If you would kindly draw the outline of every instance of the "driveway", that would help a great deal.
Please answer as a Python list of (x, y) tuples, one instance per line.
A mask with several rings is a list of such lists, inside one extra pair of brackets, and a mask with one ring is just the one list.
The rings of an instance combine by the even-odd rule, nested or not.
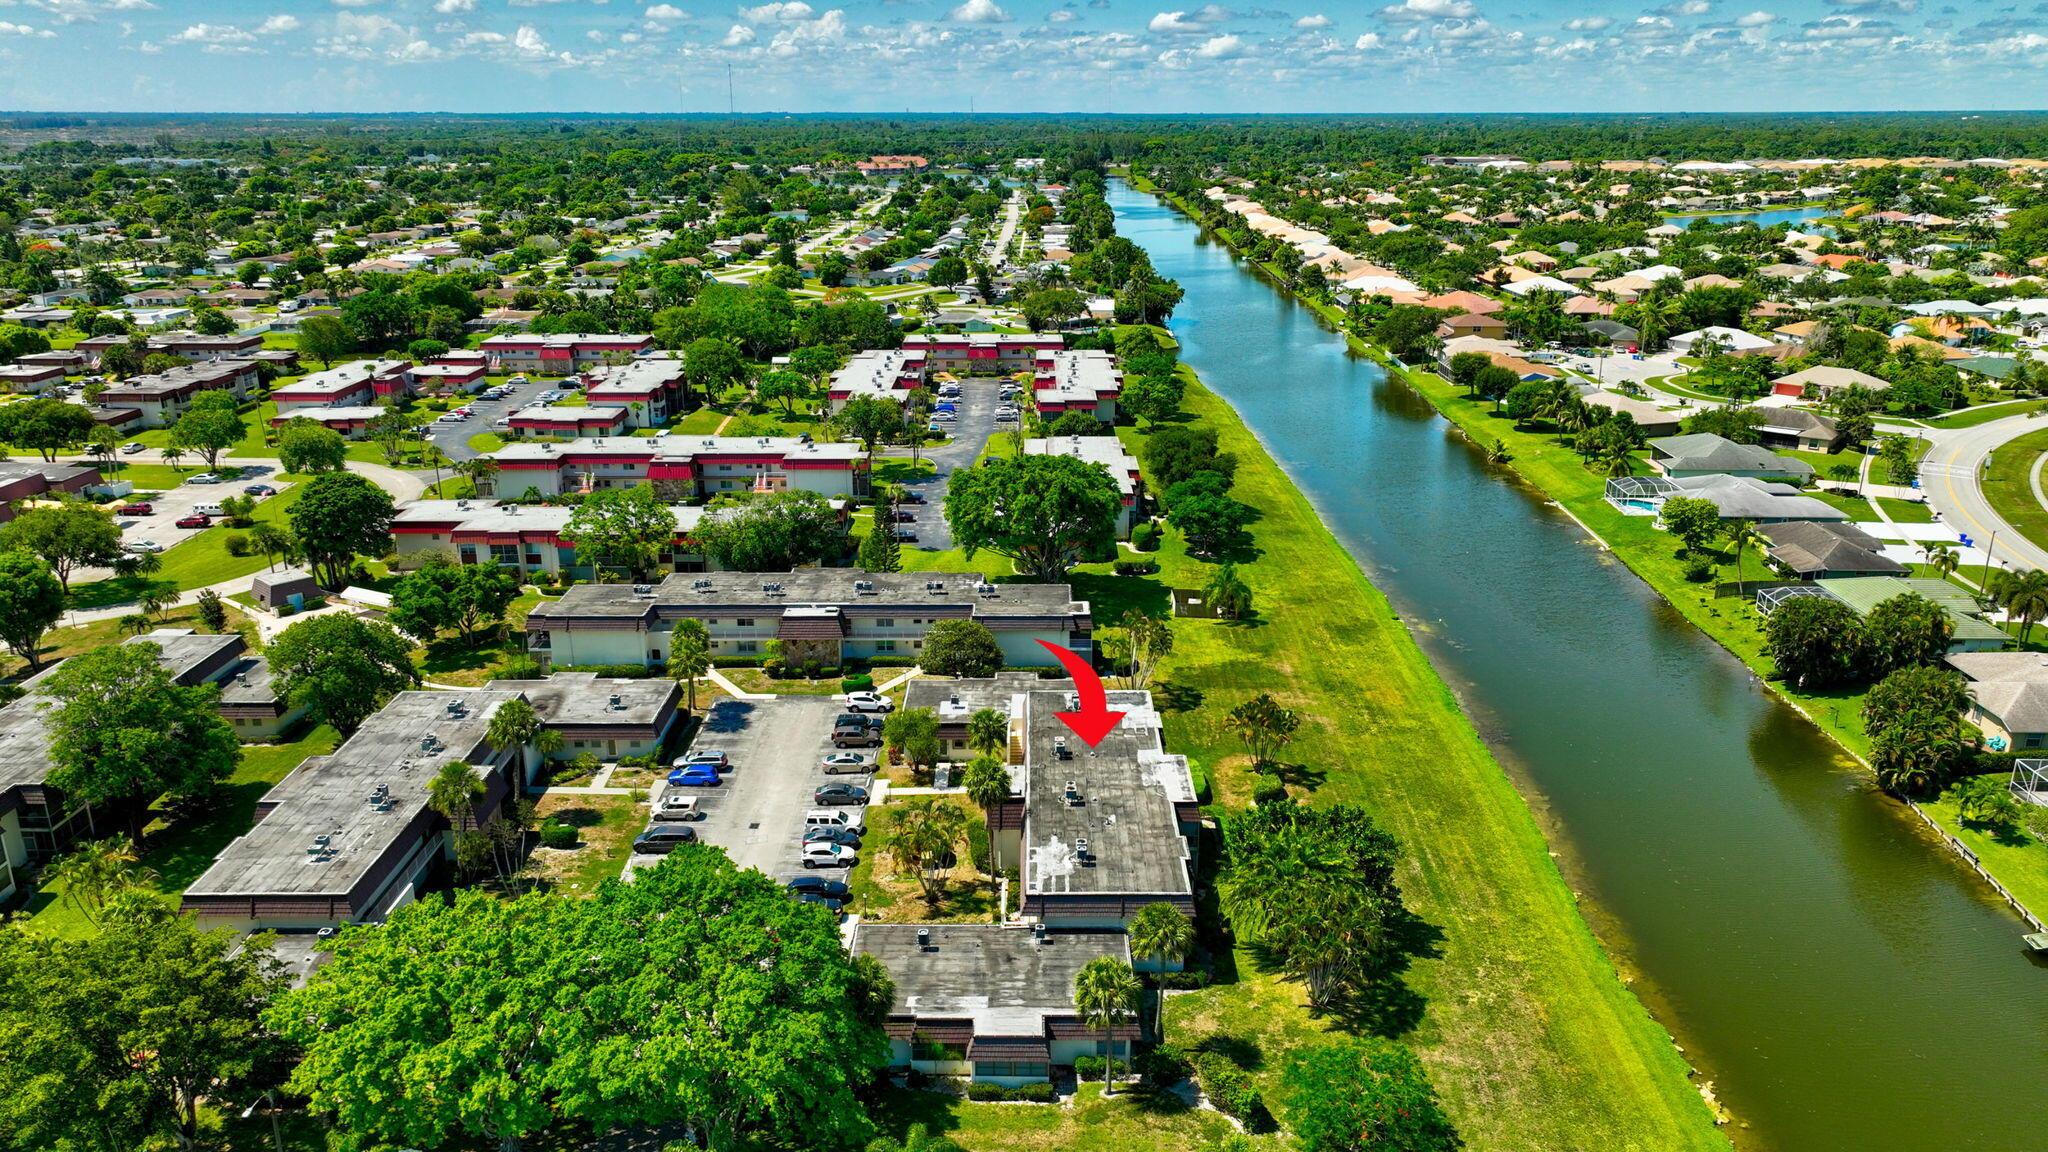
[(953, 472), (973, 465), (996, 430), (995, 411), (999, 403), (998, 391), (1004, 380), (984, 378), (961, 379), (958, 419), (952, 426), (953, 436), (942, 445), (926, 449), (922, 455), (936, 463), (936, 473), (904, 486), (925, 495), (924, 505), (908, 504), (901, 506), (916, 516), (908, 525), (919, 534), (915, 547), (934, 550), (948, 550), (955, 545), (942, 511)]
[[(866, 775), (825, 775), (818, 764), (834, 750), (829, 742), (834, 717), (845, 709), (839, 699), (817, 696), (788, 696), (759, 700), (721, 700), (713, 706), (690, 747), (724, 751), (733, 764), (719, 787), (678, 789), (697, 797), (706, 819), (692, 824), (703, 841), (723, 848), (737, 864), (783, 879), (807, 872), (799, 862), (803, 814), (813, 808), (812, 790), (829, 781), (868, 785)], [(634, 855), (628, 869), (655, 863), (659, 857)], [(844, 878), (840, 870), (821, 870), (820, 874), (836, 879)], [(668, 787), (664, 781), (653, 786), (656, 798)]]
[[(114, 509), (136, 501), (148, 503), (154, 509), (150, 515), (115, 515), (115, 522), (121, 529), (124, 544), (140, 540), (150, 540), (167, 550), (208, 529), (176, 527), (176, 521), (192, 513), (198, 504), (214, 505), (229, 497), (243, 495), (243, 487), (253, 483), (263, 483), (281, 491), (292, 486), (268, 474), (275, 469), (259, 465), (243, 465), (243, 476), (229, 482), (207, 485), (186, 483), (154, 495), (119, 500), (112, 505)], [(75, 574), (74, 578), (93, 579), (112, 574), (101, 570), (87, 569)], [(275, 497), (257, 497), (259, 505)], [(215, 525), (225, 522), (215, 516)]]

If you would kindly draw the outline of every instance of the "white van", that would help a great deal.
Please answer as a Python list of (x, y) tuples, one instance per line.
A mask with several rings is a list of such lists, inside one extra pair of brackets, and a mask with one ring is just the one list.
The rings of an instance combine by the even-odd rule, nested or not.
[(815, 809), (805, 812), (802, 828), (806, 831), (816, 827), (849, 828), (860, 826), (858, 820), (848, 809)]
[(212, 517), (222, 517), (226, 515), (221, 503), (200, 503), (194, 505), (193, 512)]

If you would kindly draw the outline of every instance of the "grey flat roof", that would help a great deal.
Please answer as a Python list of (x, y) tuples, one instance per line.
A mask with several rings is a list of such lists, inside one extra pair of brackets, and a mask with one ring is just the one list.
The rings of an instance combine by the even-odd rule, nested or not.
[(672, 680), (647, 678), (599, 678), (593, 673), (560, 673), (542, 680), (493, 680), (489, 686), (517, 691), (525, 696), (545, 723), (552, 726), (652, 727), (660, 724), (672, 713), (681, 694), (679, 685)]
[[(1066, 692), (1039, 690), (1028, 694), (1026, 754), (1026, 858), (1022, 879), (1027, 893), (1189, 895), (1193, 891), (1187, 863), (1188, 850), (1174, 805), (1195, 800), (1192, 778), (1185, 758), (1163, 752), (1160, 718), (1147, 691), (1109, 692), (1110, 707), (1128, 714), (1095, 749), (1076, 738), (1055, 713), (1069, 709)], [(1075, 862), (1072, 852), (1080, 840), (1087, 839), (1091, 863)], [(1064, 792), (1070, 780), (1077, 786), (1081, 803), (1070, 805)], [(1070, 758), (1060, 760), (1056, 750), (1063, 741)]]
[(49, 752), (50, 738), (42, 713), (45, 707), (56, 703), (51, 698), (38, 695), (26, 695), (0, 708), (0, 795), (18, 786), (42, 784), (49, 770)]
[(203, 677), (196, 675), (225, 653), (238, 652), (246, 648), (247, 641), (238, 633), (205, 634), (183, 629), (157, 629), (147, 634), (127, 639), (124, 644), (154, 643), (160, 649), (160, 661), (171, 673), (174, 680), (187, 686), (202, 682)]
[(1140, 463), (1125, 450), (1119, 438), (1113, 435), (1026, 439), (1023, 448), (1025, 455), (1046, 455), (1071, 457), (1106, 468), (1125, 497), (1135, 493)]
[[(889, 972), (896, 986), (895, 1013), (927, 1017), (972, 1017), (978, 1035), (1042, 1036), (1046, 1016), (1073, 1016), (1073, 987), (1076, 976), (1089, 961), (1106, 956), (1130, 962), (1127, 938), (1120, 932), (1048, 932), (1040, 942), (1029, 929), (987, 925), (939, 924), (923, 925), (862, 923), (855, 929), (853, 950), (874, 956)], [(929, 946), (921, 948), (916, 937), (921, 926), (930, 932)]]
[[(852, 569), (806, 569), (777, 573), (724, 572), (671, 574), (644, 595), (627, 584), (587, 584), (574, 586), (557, 601), (537, 605), (529, 617), (529, 627), (567, 624), (578, 618), (652, 618), (655, 613), (676, 617), (742, 610), (771, 616), (794, 607), (829, 605), (856, 611), (874, 607), (903, 610), (969, 607), (975, 617), (1072, 615), (1089, 611), (1086, 601), (1074, 601), (1070, 585), (1015, 583), (990, 585), (993, 591), (977, 592), (986, 579), (978, 573), (867, 573)], [(780, 586), (779, 594), (763, 590), (769, 584)], [(856, 581), (870, 584), (871, 590), (856, 589)]]
[(1031, 672), (1006, 671), (989, 678), (954, 679), (930, 678), (912, 680), (906, 687), (904, 708), (925, 708), (934, 711), (942, 724), (964, 724), (969, 716), (982, 709), (994, 709), (1011, 715), (1016, 696), (1038, 690), (1068, 692), (1073, 690), (1073, 682), (1067, 679), (1047, 680)]
[[(332, 754), (304, 761), (264, 797), (271, 810), (253, 829), (233, 841), (185, 894), (191, 897), (316, 896), (338, 898), (348, 896), (426, 808), (427, 785), (443, 764), (455, 759), (477, 763), (491, 758), (484, 739), (492, 711), (518, 694), (508, 689), (488, 688), (457, 692), (411, 691), (399, 693)], [(369, 802), (374, 788), (387, 784), (393, 801), (383, 810)], [(326, 855), (312, 852), (316, 835), (331, 837)], [(454, 703), (462, 705), (459, 716), (449, 711)]]
[(222, 705), (271, 705), (278, 702), (279, 696), (274, 686), (272, 669), (263, 657), (242, 659), (232, 667), (228, 675), (220, 681)]

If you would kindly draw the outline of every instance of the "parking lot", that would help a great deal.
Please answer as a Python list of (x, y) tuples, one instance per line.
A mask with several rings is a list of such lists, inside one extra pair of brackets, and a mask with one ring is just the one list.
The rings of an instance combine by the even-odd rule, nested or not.
[[(233, 480), (215, 484), (193, 484), (188, 482), (155, 495), (118, 499), (108, 506), (115, 510), (139, 501), (150, 505), (154, 511), (147, 515), (115, 515), (116, 524), (121, 528), (123, 545), (147, 539), (166, 550), (205, 530), (200, 528), (183, 529), (176, 527), (176, 521), (187, 516), (200, 504), (217, 504), (229, 497), (244, 495), (243, 489), (246, 485), (261, 483), (281, 491), (290, 486), (276, 479), (267, 465), (241, 465), (242, 475)], [(258, 496), (259, 504), (274, 497)], [(215, 526), (224, 522), (220, 517), (213, 517)]]
[[(806, 873), (799, 860), (803, 815), (814, 808), (813, 790), (829, 781), (869, 786), (868, 773), (827, 775), (820, 766), (822, 759), (836, 751), (830, 739), (834, 718), (845, 710), (842, 701), (827, 697), (791, 696), (765, 700), (722, 700), (712, 707), (689, 750), (715, 750), (727, 753), (731, 764), (718, 787), (686, 787), (677, 790), (696, 798), (704, 818), (691, 824), (702, 841), (721, 847), (743, 868), (755, 868), (780, 880)], [(660, 857), (635, 854), (629, 868), (656, 863)], [(843, 880), (844, 869), (817, 869), (820, 876)], [(657, 801), (669, 785), (662, 781), (653, 786)], [(871, 763), (876, 750), (861, 749)]]
[[(951, 438), (945, 444), (927, 449), (923, 454), (937, 465), (935, 474), (904, 486), (923, 495), (924, 504), (905, 504), (903, 508), (914, 515), (914, 520), (900, 526), (917, 532), (916, 547), (941, 551), (953, 547), (953, 539), (942, 511), (951, 476), (956, 470), (971, 466), (998, 428), (995, 413), (1000, 403), (997, 393), (1007, 380), (968, 378), (960, 381), (961, 389), (956, 420), (945, 426)], [(1013, 403), (1021, 407), (1025, 397), (1021, 394)]]
[(524, 383), (507, 383), (501, 386), (511, 389), (503, 398), (495, 400), (484, 399), (481, 393), (463, 400), (473, 413), (471, 420), (430, 424), (430, 438), (450, 459), (458, 462), (474, 458), (480, 454), (468, 446), (468, 439), (481, 432), (491, 432), (508, 439), (509, 428), (500, 426), (496, 422), (535, 401), (541, 392), (561, 388), (561, 381), (552, 379), (530, 379)]

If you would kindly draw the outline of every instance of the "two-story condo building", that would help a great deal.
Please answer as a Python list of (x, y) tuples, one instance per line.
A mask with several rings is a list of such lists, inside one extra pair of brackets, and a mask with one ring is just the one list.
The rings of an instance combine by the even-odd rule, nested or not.
[(0, 364), (0, 391), (19, 393), (40, 393), (50, 386), (62, 382), (66, 374), (64, 366), (26, 363)]
[(603, 437), (567, 443), (539, 442), (509, 444), (491, 454), (500, 470), (486, 481), (487, 495), (521, 497), (532, 491), (544, 496), (653, 482), (677, 485), (684, 499), (702, 499), (723, 493), (804, 490), (835, 498), (866, 496), (870, 492), (868, 462), (859, 444), (845, 442), (817, 443), (806, 437), (741, 437), (667, 436), (659, 437)]
[(1128, 538), (1134, 523), (1144, 515), (1144, 488), (1138, 460), (1129, 454), (1118, 437), (1112, 435), (1053, 438), (1033, 438), (1024, 442), (1025, 455), (1050, 455), (1067, 456), (1096, 464), (1106, 469), (1117, 483), (1121, 498), (1121, 506), (1117, 523), (1119, 537)]
[(524, 406), (509, 417), (508, 429), (512, 438), (531, 438), (540, 437), (572, 439), (628, 435), (631, 427), (629, 413), (625, 408), (586, 406), (550, 405), (536, 403)]
[[(526, 505), (464, 499), (415, 501), (400, 508), (391, 523), (396, 555), (402, 558), (433, 552), (448, 554), (462, 564), (491, 563), (518, 570), (523, 576), (566, 573), (581, 579), (594, 575), (589, 564), (579, 560), (574, 542), (562, 533), (575, 508), (561, 505)], [(678, 526), (674, 543), (659, 559), (664, 570), (675, 572), (700, 572), (708, 566), (689, 536), (708, 513), (705, 506), (671, 505)]]
[(261, 379), (255, 362), (244, 360), (217, 360), (174, 367), (161, 373), (134, 376), (108, 385), (99, 395), (96, 403), (104, 410), (134, 412), (137, 416), (118, 422), (125, 426), (148, 428), (168, 427), (184, 414), (193, 397), (204, 391), (227, 389), (239, 400), (245, 399)]
[(0, 524), (14, 518), (14, 503), (53, 494), (78, 494), (104, 481), (98, 466), (79, 462), (47, 462), (31, 459), (0, 461)]
[(1050, 420), (1071, 411), (1089, 412), (1104, 424), (1114, 424), (1122, 377), (1111, 353), (1103, 350), (1089, 349), (1070, 351), (1041, 351), (1034, 360), (1034, 403), (1041, 415)]
[(828, 385), (829, 408), (836, 415), (854, 395), (865, 395), (907, 403), (912, 394), (924, 386), (926, 377), (926, 353), (909, 349), (863, 351), (853, 355), (843, 367), (833, 374)]
[(344, 363), (274, 388), (271, 396), (281, 416), (308, 408), (373, 407), (384, 401), (401, 399), (411, 394), (410, 362), (403, 360), (365, 360)]
[(492, 337), (481, 342), (480, 350), (485, 353), (496, 370), (504, 372), (530, 372), (547, 375), (563, 376), (603, 365), (616, 356), (635, 356), (653, 349), (652, 335), (567, 334), (516, 334)]
[(904, 337), (903, 350), (924, 353), (928, 370), (980, 375), (1008, 375), (1033, 369), (1038, 353), (1064, 349), (1064, 337), (1056, 333), (1036, 333), (1020, 334), (992, 333), (936, 334), (914, 333)]
[(316, 407), (300, 406), (273, 416), (270, 422), (273, 427), (280, 427), (297, 419), (308, 419), (342, 435), (345, 439), (358, 440), (369, 434), (374, 422), (391, 410), (381, 405), (350, 405), (334, 407)]
[(586, 402), (593, 407), (612, 407), (624, 410), (630, 428), (656, 428), (684, 411), (687, 393), (683, 361), (651, 358), (589, 370), (584, 377)]
[(729, 573), (667, 576), (659, 585), (586, 584), (571, 588), (560, 600), (539, 604), (527, 619), (528, 650), (546, 666), (665, 663), (675, 621), (693, 618), (706, 624), (714, 655), (764, 656), (773, 640), (788, 663), (838, 666), (844, 658), (917, 657), (930, 626), (944, 619), (973, 619), (992, 630), (1008, 664), (1037, 667), (1056, 664), (1039, 640), (1093, 659), (1092, 616), (1088, 602), (1075, 600), (1068, 585), (990, 584), (977, 574), (869, 573), (846, 569), (808, 569), (785, 573)]

